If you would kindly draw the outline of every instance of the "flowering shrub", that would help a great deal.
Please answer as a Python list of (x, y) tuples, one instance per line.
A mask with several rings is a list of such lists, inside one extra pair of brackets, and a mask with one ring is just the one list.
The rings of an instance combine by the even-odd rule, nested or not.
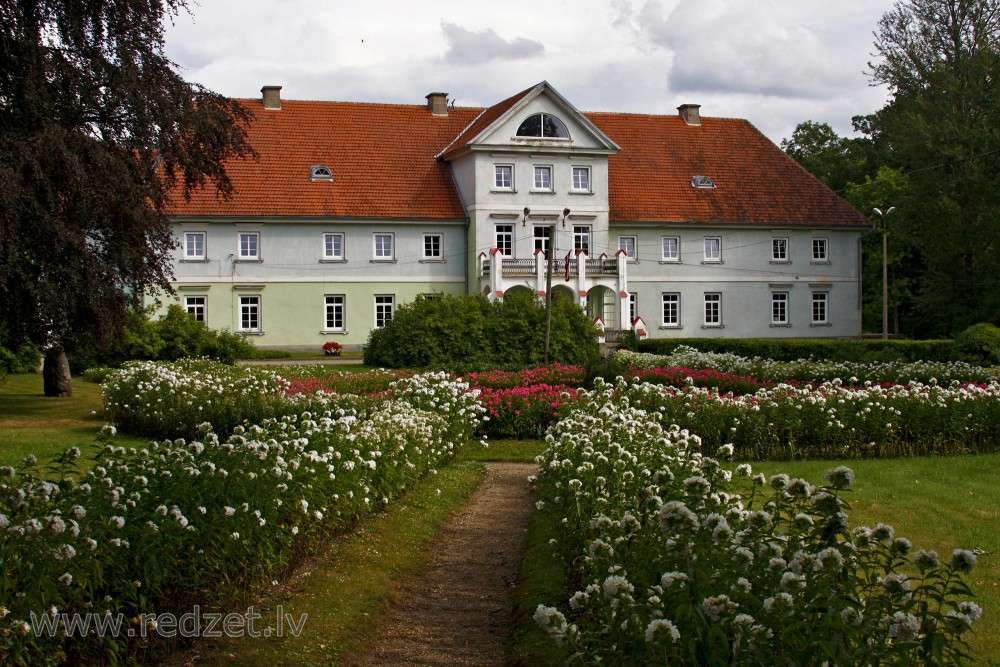
[(481, 388), (479, 398), (486, 411), (487, 420), (483, 425), (484, 432), (491, 438), (513, 438), (540, 437), (548, 427), (560, 418), (564, 404), (571, 401), (577, 394), (564, 384), (555, 386), (543, 384), (506, 389)]
[[(541, 508), (563, 518), (557, 540), (579, 586), (562, 609), (539, 606), (534, 617), (541, 627), (572, 650), (574, 658), (585, 663), (731, 665), (814, 664), (951, 664), (964, 658), (964, 634), (981, 615), (964, 579), (976, 562), (973, 552), (957, 549), (944, 561), (934, 551), (917, 551), (887, 525), (850, 528), (845, 497), (854, 473), (844, 466), (829, 472), (823, 487), (779, 474), (767, 480), (743, 463), (734, 476), (714, 458), (701, 455), (699, 437), (677, 427), (662, 427), (662, 416), (635, 407), (623, 382), (614, 387), (599, 382), (594, 392), (546, 436), (550, 448), (540, 457), (536, 488)], [(732, 456), (733, 447), (723, 446), (719, 457)]]
[(882, 457), (934, 453), (962, 453), (994, 450), (1000, 434), (1000, 383), (995, 381), (987, 385), (933, 384), (849, 387), (833, 380), (815, 387), (808, 385), (797, 387), (783, 384), (748, 395), (733, 396), (688, 385), (681, 389), (647, 384), (633, 385), (624, 390), (632, 404), (659, 415), (663, 425), (675, 424), (700, 434), (709, 452), (727, 442), (733, 443), (742, 459)]
[(257, 422), (283, 413), (286, 409), (283, 397), (288, 388), (288, 382), (272, 371), (257, 367), (235, 367), (207, 360), (186, 359), (174, 362), (128, 362), (118, 371), (111, 373), (101, 388), (106, 420), (115, 424), (123, 432), (155, 438), (196, 437), (198, 424), (211, 422), (217, 433), (228, 434), (245, 420)]
[(500, 389), (510, 389), (527, 387), (535, 385), (559, 385), (576, 388), (583, 385), (586, 372), (581, 367), (556, 364), (547, 366), (516, 371), (505, 371), (499, 370), (477, 373), (469, 373), (464, 376), (470, 383), (481, 388)]
[[(229, 612), (301, 561), (329, 536), (368, 512), (384, 507), (420, 477), (447, 463), (474, 436), (483, 410), (467, 385), (440, 374), (411, 378), (392, 388), (392, 396), (375, 399), (321, 394), (280, 398), (283, 414), (251, 425), (235, 425), (231, 436), (219, 436), (208, 423), (199, 425), (195, 438), (165, 440), (141, 449), (115, 447), (113, 427), (106, 427), (106, 447), (82, 480), (68, 477), (80, 452), (73, 449), (62, 457), (48, 482), (32, 459), (21, 470), (0, 470), (0, 663), (22, 665), (58, 663), (89, 664), (108, 660), (110, 650), (120, 662), (146, 662), (151, 640), (140, 637), (139, 613), (189, 612), (197, 603), (204, 610)], [(36, 632), (46, 614), (57, 625), (69, 614), (89, 612), (116, 617), (121, 624), (113, 647), (92, 631), (87, 637), (50, 636)], [(177, 377), (171, 386), (179, 403), (202, 401), (205, 388), (190, 378)], [(284, 390), (282, 382), (272, 382), (267, 390)], [(194, 374), (207, 383), (204, 370)]]
[(380, 369), (358, 373), (332, 373), (321, 366), (295, 366), (282, 368), (282, 375), (289, 382), (286, 395), (303, 394), (308, 395), (320, 391), (340, 394), (371, 395), (387, 391), (392, 383), (400, 379), (413, 376), (413, 372), (405, 370), (388, 370)]
[(733, 354), (701, 352), (686, 346), (680, 346), (670, 355), (658, 355), (620, 350), (614, 358), (621, 364), (641, 369), (681, 367), (716, 370), (744, 375), (772, 382), (785, 382), (792, 380), (816, 383), (840, 379), (847, 383), (859, 385), (868, 382), (875, 384), (907, 384), (912, 381), (928, 384), (933, 379), (940, 383), (963, 382), (988, 383), (997, 378), (997, 374), (991, 370), (960, 362), (895, 362), (877, 363), (831, 362), (808, 360), (781, 362), (760, 358), (748, 358)]
[(630, 381), (681, 387), (692, 385), (699, 387), (716, 389), (719, 393), (734, 393), (741, 394), (752, 393), (764, 387), (772, 387), (775, 383), (762, 381), (752, 377), (710, 369), (695, 369), (683, 367), (655, 367), (647, 369), (638, 368), (633, 366), (623, 375)]
[(326, 355), (331, 356), (336, 356), (341, 354), (343, 348), (340, 344), (334, 341), (329, 341), (322, 346), (323, 351)]

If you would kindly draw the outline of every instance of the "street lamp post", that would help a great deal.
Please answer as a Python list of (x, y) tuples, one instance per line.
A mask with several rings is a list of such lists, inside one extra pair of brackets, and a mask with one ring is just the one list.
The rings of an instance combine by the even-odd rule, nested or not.
[(887, 219), (889, 215), (895, 211), (895, 207), (890, 207), (884, 212), (879, 208), (872, 208), (873, 212), (879, 216), (882, 223), (883, 241), (883, 260), (882, 264), (883, 292), (883, 339), (888, 339), (888, 280), (887, 257)]

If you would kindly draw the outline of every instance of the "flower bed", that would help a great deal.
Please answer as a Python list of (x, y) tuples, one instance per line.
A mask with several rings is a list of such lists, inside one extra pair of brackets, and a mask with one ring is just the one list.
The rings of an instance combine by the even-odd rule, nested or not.
[(621, 351), (616, 354), (615, 360), (622, 365), (643, 369), (681, 367), (722, 371), (753, 377), (768, 382), (787, 382), (793, 380), (815, 384), (839, 379), (846, 384), (861, 385), (867, 382), (874, 384), (908, 384), (912, 381), (928, 384), (933, 380), (942, 384), (957, 382), (989, 383), (998, 377), (995, 371), (961, 362), (913, 362), (861, 363), (802, 360), (791, 362), (779, 362), (767, 359), (742, 357), (734, 354), (701, 352), (682, 345), (670, 356)]
[[(438, 374), (413, 377), (390, 388), (392, 396), (380, 399), (318, 395), (277, 400), (282, 415), (245, 426), (235, 424), (231, 436), (218, 436), (207, 423), (196, 428), (197, 438), (164, 440), (139, 450), (116, 447), (111, 438), (97, 462), (81, 481), (65, 477), (79, 451), (66, 454), (52, 481), (45, 481), (33, 460), (22, 470), (0, 469), (0, 663), (31, 666), (66, 661), (77, 665), (106, 661), (112, 653), (119, 662), (147, 662), (155, 645), (140, 614), (187, 613), (197, 604), (205, 611), (231, 612), (324, 543), (329, 536), (366, 513), (390, 503), (415, 480), (449, 461), (474, 436), (482, 411), (468, 385)], [(166, 365), (171, 397), (163, 403), (183, 406), (181, 421), (199, 401), (219, 395), (206, 377), (218, 378), (213, 369), (198, 368), (193, 378), (182, 378), (176, 365)], [(74, 614), (94, 614), (120, 624), (112, 645), (93, 630), (85, 637), (44, 632), (46, 625), (64, 630)], [(156, 370), (144, 367), (132, 376), (147, 391)], [(268, 397), (285, 386), (276, 381), (265, 385)], [(135, 419), (121, 403), (124, 418)]]
[[(849, 529), (844, 498), (854, 474), (843, 466), (828, 473), (826, 486), (815, 488), (803, 480), (777, 475), (767, 480), (741, 464), (735, 477), (715, 459), (701, 455), (699, 437), (677, 427), (663, 427), (661, 416), (638, 408), (623, 387), (599, 386), (549, 433), (536, 485), (540, 508), (561, 517), (560, 535), (552, 541), (558, 556), (572, 564), (571, 579), (580, 583), (561, 609), (539, 605), (534, 619), (583, 663), (734, 665), (795, 664), (950, 664), (960, 659), (965, 647), (963, 635), (981, 615), (963, 578), (975, 564), (975, 554), (959, 549), (943, 560), (932, 551), (914, 551), (908, 540), (894, 536), (890, 525)], [(719, 454), (732, 455), (728, 445)]]

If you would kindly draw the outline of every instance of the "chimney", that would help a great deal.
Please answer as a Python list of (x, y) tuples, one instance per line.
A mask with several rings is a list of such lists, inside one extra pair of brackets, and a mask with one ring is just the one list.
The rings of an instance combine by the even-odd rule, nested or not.
[(701, 105), (695, 104), (683, 104), (677, 108), (680, 116), (688, 126), (701, 126), (700, 114), (699, 110)]
[(281, 86), (264, 86), (261, 90), (264, 109), (281, 110), (281, 100), (280, 96)]
[(428, 108), (433, 116), (447, 116), (448, 112), (447, 103), (449, 94), (440, 92), (433, 92), (426, 95)]

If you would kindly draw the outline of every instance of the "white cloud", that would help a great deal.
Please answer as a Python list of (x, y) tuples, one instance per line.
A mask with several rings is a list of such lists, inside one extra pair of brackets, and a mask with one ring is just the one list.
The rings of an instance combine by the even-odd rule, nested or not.
[(747, 117), (776, 142), (790, 134), (796, 123), (809, 119), (829, 122), (842, 133), (850, 131), (850, 116), (875, 111), (885, 100), (883, 91), (869, 88), (864, 73), (877, 20), (894, 0), (840, 0), (835, 4), (794, 0), (570, 0), (454, 3), (450, 0), (355, 2), (351, 0), (328, 0), (321, 5), (305, 0), (216, 0), (193, 8), (193, 19), (182, 15), (167, 32), (167, 54), (184, 67), (185, 76), (223, 94), (255, 98), (263, 84), (283, 85), (283, 97), (422, 104), (428, 91), (445, 91), (461, 105), (489, 105), (546, 79), (580, 109), (672, 114), (679, 103), (702, 103), (704, 115)]

